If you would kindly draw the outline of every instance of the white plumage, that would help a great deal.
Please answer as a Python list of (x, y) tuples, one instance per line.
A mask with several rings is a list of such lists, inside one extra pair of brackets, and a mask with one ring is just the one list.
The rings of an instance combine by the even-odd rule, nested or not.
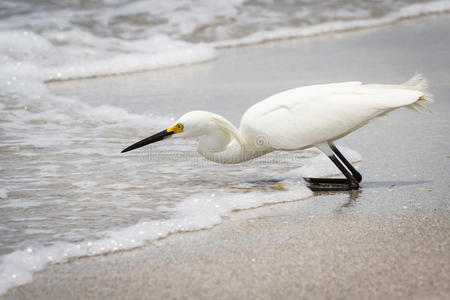
[[(185, 138), (194, 137), (199, 139), (198, 152), (206, 158), (219, 163), (240, 163), (276, 150), (299, 150), (315, 146), (328, 155), (348, 179), (356, 178), (360, 181), (360, 175), (342, 155), (333, 144), (334, 141), (363, 126), (373, 119), (382, 116), (395, 109), (405, 107), (417, 110), (424, 110), (426, 102), (432, 102), (432, 95), (426, 92), (427, 84), (423, 75), (417, 74), (407, 82), (399, 85), (369, 84), (364, 85), (360, 82), (347, 82), (305, 86), (285, 91), (272, 96), (250, 107), (242, 117), (239, 130), (223, 117), (209, 112), (193, 111), (182, 116), (175, 125), (157, 134), (132, 145), (122, 152), (129, 151), (166, 138)], [(338, 184), (334, 181), (328, 180), (326, 184)], [(352, 174), (343, 169), (343, 163)], [(325, 180), (313, 179), (322, 184)], [(359, 187), (353, 183), (352, 188)], [(340, 160), (336, 161), (335, 153)]]
[(241, 134), (250, 139), (256, 136), (267, 136), (267, 145), (278, 150), (294, 150), (307, 148), (328, 141), (334, 141), (359, 128), (371, 120), (399, 107), (406, 106), (413, 108), (420, 108), (421, 103), (432, 100), (429, 96), (425, 97), (423, 81), (423, 77), (416, 75), (421, 79), (418, 86), (398, 85), (386, 85), (374, 84), (364, 85), (360, 82), (349, 82), (307, 86), (285, 91), (270, 97), (250, 107), (244, 114), (241, 121), (240, 130)]

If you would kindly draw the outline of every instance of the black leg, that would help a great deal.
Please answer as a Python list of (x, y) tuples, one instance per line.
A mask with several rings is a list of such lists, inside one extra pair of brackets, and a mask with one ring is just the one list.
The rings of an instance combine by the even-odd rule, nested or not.
[(333, 153), (329, 157), (332, 161), (338, 168), (343, 174), (346, 178), (345, 179), (341, 178), (338, 179), (334, 178), (304, 178), (309, 184), (309, 188), (314, 191), (343, 191), (354, 190), (359, 188), (359, 183), (358, 179), (354, 177), (353, 173), (349, 172), (337, 157)]
[(329, 145), (332, 150), (336, 155), (344, 164), (352, 174), (355, 179), (359, 182), (361, 182), (362, 178), (362, 176), (352, 165), (342, 154), (333, 143), (329, 143)]

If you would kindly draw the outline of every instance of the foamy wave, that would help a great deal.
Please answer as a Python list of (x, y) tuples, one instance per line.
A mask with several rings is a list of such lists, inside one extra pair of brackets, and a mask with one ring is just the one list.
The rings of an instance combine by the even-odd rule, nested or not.
[[(147, 114), (133, 114), (122, 108), (110, 105), (92, 106), (79, 100), (53, 95), (45, 84), (32, 73), (21, 72), (9, 73), (2, 69), (0, 73), (0, 94), (5, 102), (10, 104), (8, 108), (0, 111), (0, 116), (4, 122), (2, 126), (6, 130), (6, 134), (12, 133), (18, 137), (22, 137), (28, 144), (35, 142), (37, 146), (50, 146), (54, 143), (60, 143), (57, 136), (52, 135), (42, 139), (38, 137), (40, 133), (45, 134), (53, 129), (68, 130), (72, 133), (77, 130), (85, 132), (89, 127), (118, 133), (131, 131), (137, 133), (140, 129), (144, 132), (150, 128), (157, 129), (170, 125), (172, 118)], [(2, 144), (6, 144), (4, 139)]]
[(0, 198), (6, 199), (8, 192), (5, 188), (0, 188)]
[[(439, 13), (450, 12), (450, 1), (444, 0), (425, 3), (411, 4), (377, 18), (370, 18), (371, 12), (362, 8), (350, 10), (345, 7), (332, 13), (324, 12), (324, 22), (318, 23), (308, 16), (319, 13), (305, 4), (299, 6), (298, 16), (290, 16), (284, 23), (282, 14), (275, 12), (264, 6), (257, 8), (266, 13), (260, 21), (269, 25), (261, 27), (248, 25), (256, 22), (246, 12), (244, 2), (238, 1), (231, 3), (223, 0), (220, 5), (201, 1), (198, 6), (194, 5), (180, 15), (176, 12), (177, 4), (151, 4), (144, 2), (127, 4), (118, 16), (117, 9), (110, 9), (100, 14), (95, 20), (107, 23), (123, 14), (133, 14), (147, 10), (154, 5), (153, 10), (159, 11), (170, 20), (169, 24), (145, 27), (143, 36), (137, 36), (132, 39), (125, 39), (113, 36), (101, 37), (79, 27), (73, 26), (66, 19), (74, 18), (73, 22), (79, 22), (76, 15), (63, 11), (66, 16), (55, 21), (62, 28), (70, 28), (70, 30), (59, 30), (48, 24), (48, 15), (41, 13), (32, 13), (29, 20), (19, 16), (12, 18), (9, 25), (0, 23), (0, 55), (2, 59), (1, 70), (15, 76), (23, 74), (45, 81), (95, 77), (120, 74), (199, 63), (214, 59), (217, 55), (215, 48), (230, 47), (283, 39), (309, 37), (324, 34), (354, 30), (390, 24), (404, 19)], [(217, 13), (217, 5), (226, 11), (229, 19), (223, 28), (217, 24), (223, 16)], [(31, 29), (19, 31), (15, 28), (28, 27), (28, 21), (35, 27), (43, 29), (34, 34)], [(240, 27), (252, 27), (251, 33), (243, 37), (238, 34)], [(210, 29), (205, 37), (200, 34), (205, 26)], [(124, 26), (134, 33), (133, 25), (125, 22)], [(308, 25), (295, 26), (299, 20), (304, 20)], [(199, 13), (204, 16), (205, 20), (199, 20), (195, 16)], [(195, 42), (188, 42), (190, 36), (194, 37)], [(198, 30), (199, 37), (194, 36)]]
[(36, 243), (2, 257), (0, 267), (0, 296), (12, 287), (24, 284), (32, 281), (32, 273), (42, 270), (50, 263), (60, 263), (72, 258), (96, 255), (140, 247), (151, 241), (165, 237), (173, 233), (190, 231), (209, 228), (222, 222), (222, 218), (228, 215), (233, 211), (259, 207), (265, 204), (291, 201), (305, 199), (312, 196), (312, 192), (300, 182), (291, 182), (287, 181), (282, 183), (285, 190), (271, 193), (263, 192), (256, 192), (249, 194), (214, 194), (208, 195), (200, 194), (189, 197), (175, 208), (176, 216), (170, 220), (142, 222), (120, 230), (107, 232), (104, 238), (92, 241), (85, 241), (78, 244), (62, 243), (56, 243), (52, 246), (44, 247)]
[(74, 29), (67, 32), (55, 32), (51, 31), (41, 35), (27, 31), (0, 31), (0, 53), (3, 57), (3, 64), (0, 70), (3, 74), (8, 73), (11, 77), (25, 77), (37, 79), (44, 81), (84, 78), (112, 75), (164, 68), (204, 62), (216, 58), (216, 52), (214, 48), (205, 44), (192, 44), (187, 42), (174, 40), (164, 35), (158, 35), (146, 40), (126, 41), (113, 38), (98, 38), (86, 32)]
[(183, 49), (153, 54), (130, 54), (118, 55), (107, 59), (95, 61), (85, 65), (72, 64), (55, 67), (46, 68), (42, 71), (45, 76), (45, 81), (85, 78), (122, 74), (172, 67), (198, 63), (211, 60), (216, 56), (214, 49), (203, 45), (192, 45)]
[[(143, 246), (152, 241), (166, 237), (173, 233), (193, 231), (210, 228), (222, 222), (225, 217), (236, 211), (260, 207), (267, 204), (273, 204), (282, 202), (297, 201), (311, 197), (313, 194), (299, 178), (303, 176), (330, 176), (336, 174), (336, 169), (325, 155), (319, 154), (311, 159), (305, 166), (280, 176), (288, 179), (280, 181), (276, 190), (272, 191), (255, 191), (251, 193), (223, 193), (201, 194), (192, 195), (182, 201), (172, 209), (174, 215), (170, 220), (141, 222), (126, 228), (105, 232), (104, 237), (97, 240), (86, 241), (76, 244), (59, 242), (51, 246), (43, 247), (39, 244), (34, 242), (24, 248), (2, 257), (0, 267), (0, 295), (4, 293), (9, 289), (32, 281), (32, 274), (45, 268), (48, 264), (65, 262), (70, 258), (98, 255), (123, 250), (127, 250)], [(343, 153), (353, 162), (362, 160), (360, 154), (353, 150), (346, 147), (340, 147)]]
[(310, 37), (326, 34), (342, 32), (387, 25), (406, 19), (419, 17), (433, 14), (446, 13), (450, 12), (450, 1), (433, 1), (435, 2), (413, 4), (402, 8), (397, 12), (391, 13), (384, 17), (373, 19), (369, 19), (345, 21), (327, 22), (309, 26), (291, 28), (287, 27), (269, 31), (261, 31), (253, 33), (242, 38), (215, 42), (210, 44), (217, 48), (233, 47), (260, 43), (270, 41), (286, 39)]

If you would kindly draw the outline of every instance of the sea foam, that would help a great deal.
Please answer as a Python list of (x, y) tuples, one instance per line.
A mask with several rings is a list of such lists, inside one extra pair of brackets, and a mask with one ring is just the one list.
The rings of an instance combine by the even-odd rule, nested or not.
[[(97, 255), (141, 247), (152, 241), (163, 238), (174, 233), (191, 231), (210, 228), (223, 222), (223, 218), (229, 216), (232, 212), (260, 207), (264, 205), (284, 202), (304, 200), (312, 196), (312, 193), (301, 180), (302, 176), (331, 175), (337, 173), (325, 155), (319, 154), (312, 159), (311, 164), (281, 175), (284, 179), (277, 183), (278, 189), (270, 191), (255, 191), (248, 193), (217, 192), (208, 194), (202, 193), (195, 194), (186, 198), (171, 209), (175, 213), (169, 220), (156, 220), (144, 221), (125, 228), (103, 232), (104, 237), (96, 240), (86, 240), (79, 243), (71, 243), (57, 242), (50, 246), (45, 247), (36, 242), (25, 245), (22, 249), (3, 256), (0, 262), (0, 294), (5, 293), (9, 288), (27, 283), (32, 280), (32, 274), (45, 268), (47, 264), (64, 262), (71, 258)], [(344, 155), (348, 157), (351, 162), (358, 162), (361, 158), (358, 153), (346, 147), (341, 147)]]
[[(217, 48), (255, 44), (268, 41), (313, 36), (380, 26), (407, 19), (450, 11), (450, 1), (444, 0), (410, 4), (405, 2), (368, 4), (363, 2), (353, 4), (343, 3), (338, 9), (331, 4), (323, 3), (324, 7), (309, 1), (299, 3), (295, 11), (289, 11), (289, 4), (276, 3), (272, 5), (249, 1), (213, 1), (197, 0), (187, 7), (177, 1), (157, 3), (145, 0), (131, 3), (99, 2), (106, 7), (93, 7), (89, 9), (72, 11), (68, 9), (47, 12), (40, 10), (30, 11), (28, 15), (11, 16), (0, 24), (0, 59), (2, 63), (1, 69), (11, 74), (26, 74), (45, 81), (95, 77), (104, 76), (193, 64), (212, 60), (218, 55)], [(16, 4), (7, 0), (13, 12)], [(95, 24), (91, 29), (84, 22)], [(139, 15), (145, 16), (141, 21)]]
[(213, 42), (210, 44), (216, 48), (232, 47), (255, 44), (270, 41), (297, 38), (302, 38), (316, 36), (326, 34), (357, 30), (391, 24), (406, 19), (415, 18), (427, 15), (450, 12), (450, 1), (433, 1), (426, 3), (418, 3), (403, 7), (399, 11), (390, 13), (383, 17), (340, 21), (326, 22), (307, 26), (297, 27), (285, 27), (272, 30), (257, 31), (241, 38)]
[(47, 38), (42, 35), (28, 31), (0, 31), (0, 53), (3, 57), (3, 64), (1, 68), (1, 73), (12, 74), (8, 81), (12, 83), (13, 77), (18, 78), (24, 77), (38, 79), (42, 81), (60, 80), (92, 77), (121, 74), (197, 63), (216, 58), (216, 52), (214, 48), (205, 44), (192, 44), (187, 42), (174, 40), (164, 35), (160, 35), (143, 40), (125, 42), (114, 38), (100, 38), (75, 29), (69, 32), (46, 34)]

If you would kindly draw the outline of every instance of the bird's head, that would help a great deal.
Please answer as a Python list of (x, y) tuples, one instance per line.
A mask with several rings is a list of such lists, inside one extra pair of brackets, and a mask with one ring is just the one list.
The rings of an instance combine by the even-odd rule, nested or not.
[(199, 137), (213, 133), (217, 133), (217, 127), (218, 129), (217, 120), (221, 117), (212, 113), (201, 111), (193, 111), (185, 114), (176, 121), (174, 125), (153, 135), (135, 143), (121, 151), (122, 153), (130, 151), (147, 145), (159, 141), (170, 138), (182, 138)]

